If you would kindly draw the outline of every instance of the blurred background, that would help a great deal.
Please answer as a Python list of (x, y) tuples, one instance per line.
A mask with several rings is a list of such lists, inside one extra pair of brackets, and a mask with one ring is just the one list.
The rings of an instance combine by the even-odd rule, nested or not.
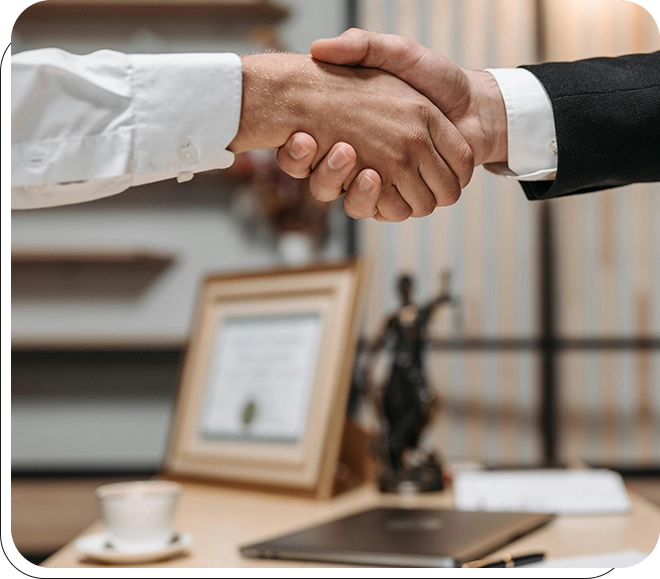
[[(426, 218), (394, 225), (346, 219), (339, 203), (321, 207), (309, 199), (305, 184), (289, 180), (274, 166), (272, 153), (259, 152), (243, 156), (230, 170), (199, 174), (189, 183), (164, 182), (128, 190), (115, 197), (76, 206), (12, 213), (12, 531), (18, 549), (35, 562), (57, 549), (97, 517), (92, 488), (105, 481), (156, 473), (164, 454), (178, 372), (200, 281), (207, 274), (363, 256), (373, 264), (361, 333), (363, 350), (376, 337), (386, 314), (397, 308), (396, 280), (402, 272), (414, 276), (416, 300), (427, 301), (438, 292), (441, 271), (452, 271), (452, 292), (462, 298), (463, 325), (455, 327), (448, 311), (441, 311), (431, 325), (427, 375), (442, 404), (428, 436), (444, 460), (506, 465), (587, 464), (612, 467), (635, 479), (637, 487), (660, 504), (660, 318), (660, 184), (641, 185), (547, 202), (528, 202), (517, 184), (478, 169), (459, 202)], [(246, 52), (281, 49), (307, 53), (310, 42), (355, 26), (412, 37), (468, 68), (508, 67), (537, 62), (660, 50), (658, 27), (640, 6), (621, 0), (233, 0), (48, 0), (26, 10), (13, 28), (12, 53), (51, 45), (82, 54), (104, 47), (127, 52)], [(75, 495), (76, 512), (71, 514), (67, 500)]]

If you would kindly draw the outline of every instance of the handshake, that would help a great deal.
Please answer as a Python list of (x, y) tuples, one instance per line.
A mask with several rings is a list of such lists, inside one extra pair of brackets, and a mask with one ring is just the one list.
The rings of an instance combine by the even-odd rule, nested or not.
[(429, 215), (436, 207), (454, 204), (470, 180), (474, 167), (483, 163), (505, 162), (507, 158), (507, 121), (504, 103), (496, 80), (487, 72), (464, 70), (443, 56), (407, 38), (353, 29), (335, 38), (314, 41), (310, 56), (287, 54), (261, 54), (242, 57), (243, 71), (243, 99), (239, 131), (229, 147), (234, 153), (259, 148), (279, 148), (277, 159), (282, 169), (293, 177), (302, 178), (310, 176), (310, 192), (320, 201), (331, 201), (345, 192), (344, 209), (353, 218), (374, 218), (381, 221), (397, 221)]

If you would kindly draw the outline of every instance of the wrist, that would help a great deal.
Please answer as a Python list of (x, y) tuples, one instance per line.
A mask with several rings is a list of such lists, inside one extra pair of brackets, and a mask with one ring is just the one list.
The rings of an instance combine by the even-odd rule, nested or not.
[(471, 120), (472, 130), (466, 139), (472, 148), (476, 164), (506, 162), (508, 158), (508, 131), (505, 104), (500, 90), (496, 80), (490, 73), (483, 71), (465, 71), (471, 85), (471, 112), (468, 116)]
[(273, 148), (281, 146), (295, 130), (295, 119), (299, 111), (299, 101), (292, 96), (296, 86), (296, 69), (301, 64), (297, 55), (277, 54), (255, 54), (241, 57), (242, 67), (242, 102), (239, 129), (228, 149), (236, 153), (261, 148)]

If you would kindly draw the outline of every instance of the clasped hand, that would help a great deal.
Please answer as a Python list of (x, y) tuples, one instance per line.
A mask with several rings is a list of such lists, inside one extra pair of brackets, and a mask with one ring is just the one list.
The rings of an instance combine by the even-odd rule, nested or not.
[(310, 192), (320, 201), (330, 201), (344, 194), (344, 210), (352, 218), (372, 217), (382, 221), (396, 221), (428, 215), (438, 206), (450, 205), (458, 200), (462, 188), (469, 183), (475, 164), (506, 161), (506, 118), (499, 88), (490, 73), (464, 70), (443, 56), (409, 39), (353, 29), (336, 38), (316, 41), (311, 47), (312, 59), (299, 63), (300, 73), (308, 76), (301, 96), (298, 78), (296, 97), (310, 98), (315, 104), (296, 111), (306, 116), (298, 121), (299, 129), (278, 149), (277, 160), (284, 171), (297, 178), (310, 177)]

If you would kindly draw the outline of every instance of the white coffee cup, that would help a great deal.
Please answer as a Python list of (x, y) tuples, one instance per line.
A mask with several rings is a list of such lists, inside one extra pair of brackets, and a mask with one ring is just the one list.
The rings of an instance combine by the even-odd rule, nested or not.
[(101, 486), (96, 489), (96, 494), (100, 501), (102, 520), (105, 526), (110, 545), (117, 550), (129, 552), (158, 550), (168, 545), (174, 538), (174, 518), (177, 500), (181, 490), (181, 485), (172, 482), (155, 480), (137, 482), (115, 483)]

